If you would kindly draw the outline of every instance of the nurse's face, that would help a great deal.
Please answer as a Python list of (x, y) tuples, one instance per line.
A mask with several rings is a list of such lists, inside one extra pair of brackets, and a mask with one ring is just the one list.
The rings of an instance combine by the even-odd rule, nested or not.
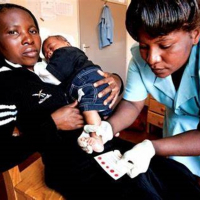
[(140, 53), (142, 57), (148, 64), (153, 72), (157, 77), (164, 78), (170, 75), (177, 70), (183, 66), (187, 61), (190, 55), (191, 50), (193, 45), (198, 43), (199, 39), (199, 30), (194, 30), (190, 32), (182, 31), (184, 30), (174, 31), (167, 35), (154, 38), (150, 37), (145, 31), (141, 30), (139, 32), (139, 41)]
[(0, 53), (9, 61), (13, 63), (18, 64), (25, 66), (31, 69), (38, 60), (41, 44), (41, 40), (38, 29), (37, 28), (31, 16), (26, 11), (16, 8), (12, 8), (14, 9), (8, 9), (0, 13)]

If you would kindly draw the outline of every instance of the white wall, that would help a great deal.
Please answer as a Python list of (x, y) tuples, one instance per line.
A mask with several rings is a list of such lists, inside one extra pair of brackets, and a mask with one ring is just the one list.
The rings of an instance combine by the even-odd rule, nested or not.
[[(7, 2), (14, 3), (24, 6), (30, 10), (36, 17), (40, 26), (42, 39), (51, 34), (63, 33), (64, 35), (68, 37), (68, 38), (74, 46), (80, 47), (80, 43), (79, 18), (79, 14), (78, 1), (80, 0), (7, 0)], [(127, 32), (126, 41), (127, 39), (126, 61), (126, 66), (128, 69), (128, 64), (131, 58), (131, 56), (130, 49), (133, 44), (135, 41), (130, 37), (128, 33)], [(68, 13), (64, 15), (60, 15), (58, 11), (56, 11), (57, 9), (62, 11), (62, 9), (66, 12)], [(129, 5), (131, 0), (127, 0)], [(88, 1), (86, 0), (81, 0), (84, 1)]]
[(78, 0), (9, 0), (6, 2), (15, 3), (21, 5), (27, 8), (34, 14), (38, 21), (41, 31), (41, 33), (42, 39), (48, 35), (53, 34), (62, 33), (67, 35), (75, 46), (79, 47), (79, 32), (78, 11)]

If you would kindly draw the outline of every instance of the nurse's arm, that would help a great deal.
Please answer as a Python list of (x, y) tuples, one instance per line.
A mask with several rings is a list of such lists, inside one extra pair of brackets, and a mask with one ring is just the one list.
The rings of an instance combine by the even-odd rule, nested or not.
[(112, 126), (114, 135), (120, 131), (123, 130), (131, 125), (136, 119), (140, 113), (145, 104), (145, 100), (135, 102), (127, 101), (123, 99), (124, 100), (121, 100), (117, 107), (115, 112), (114, 113), (108, 120), (108, 121), (111, 125)]
[(187, 132), (174, 136), (157, 140), (152, 141), (155, 151), (157, 155), (166, 156), (174, 156), (172, 155), (181, 156), (196, 156), (200, 155), (200, 130), (196, 130), (198, 129), (194, 130), (188, 131)]

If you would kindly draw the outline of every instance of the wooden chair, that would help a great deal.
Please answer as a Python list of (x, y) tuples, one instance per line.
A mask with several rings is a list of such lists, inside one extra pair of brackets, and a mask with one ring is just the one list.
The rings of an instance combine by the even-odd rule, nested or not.
[(28, 165), (25, 169), (21, 171), (19, 170), (19, 166), (16, 166), (9, 170), (4, 172), (3, 175), (6, 189), (8, 198), (8, 200), (64, 200), (64, 199), (60, 194), (53, 190), (47, 187), (44, 182), (44, 167), (41, 158), (39, 157), (32, 163)]

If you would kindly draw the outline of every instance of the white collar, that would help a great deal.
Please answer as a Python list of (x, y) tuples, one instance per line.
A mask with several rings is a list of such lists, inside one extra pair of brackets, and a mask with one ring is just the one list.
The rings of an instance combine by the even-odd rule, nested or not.
[(18, 68), (23, 67), (19, 64), (15, 64), (5, 59), (6, 62), (10, 65), (15, 68)]

